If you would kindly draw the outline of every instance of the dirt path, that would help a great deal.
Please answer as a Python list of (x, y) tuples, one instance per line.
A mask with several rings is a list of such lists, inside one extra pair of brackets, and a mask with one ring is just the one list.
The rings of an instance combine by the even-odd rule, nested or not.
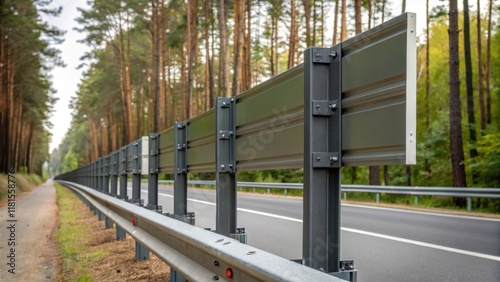
[(56, 260), (57, 250), (52, 241), (52, 233), (56, 226), (57, 208), (55, 188), (52, 181), (49, 180), (22, 197), (16, 196), (15, 205), (15, 211), (7, 205), (0, 207), (0, 276), (2, 281), (53, 281), (57, 275), (56, 264)]

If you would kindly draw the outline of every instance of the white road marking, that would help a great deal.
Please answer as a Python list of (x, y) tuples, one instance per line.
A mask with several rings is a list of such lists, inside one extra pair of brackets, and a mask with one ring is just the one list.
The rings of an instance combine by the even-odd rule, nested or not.
[[(375, 237), (383, 239), (395, 241), (403, 243), (445, 251), (460, 254), (486, 259), (492, 260), (500, 262), (500, 257), (491, 255), (485, 254), (469, 251), (433, 244), (407, 239), (371, 232), (355, 229), (342, 227), (341, 230), (347, 232), (355, 233), (363, 235)], [(240, 211), (274, 218), (286, 220), (294, 222), (302, 223), (303, 221), (299, 219), (263, 212), (247, 209), (239, 208), (236, 210)], [(189, 201), (195, 202), (203, 204), (215, 206), (216, 204), (211, 202), (188, 198)], [(173, 195), (163, 193), (159, 193), (159, 195), (170, 197), (173, 197)], [(418, 213), (422, 213), (426, 214), (428, 213), (422, 212), (415, 212)], [(402, 210), (405, 212), (413, 212), (415, 211), (406, 211)], [(356, 205), (348, 205), (353, 206), (359, 207)], [(146, 193), (148, 191), (141, 191)], [(447, 214), (442, 216), (448, 216)], [(460, 216), (454, 216), (457, 217), (462, 217)]]
[(428, 215), (444, 217), (460, 218), (467, 219), (490, 221), (500, 222), (500, 219), (490, 218), (477, 217), (462, 215), (447, 214), (441, 213), (435, 213), (423, 211), (407, 210), (395, 208), (380, 207), (349, 204), (342, 204), (342, 206), (353, 207), (369, 209), (373, 209), (390, 211), (394, 211), (407, 213), (411, 213)]
[(354, 229), (341, 227), (341, 230), (354, 233), (385, 239), (420, 246), (445, 251), (472, 256), (480, 258), (498, 261), (500, 262), (500, 257), (491, 255), (457, 249), (434, 244), (426, 243), (418, 241), (401, 238), (387, 235), (386, 235)]

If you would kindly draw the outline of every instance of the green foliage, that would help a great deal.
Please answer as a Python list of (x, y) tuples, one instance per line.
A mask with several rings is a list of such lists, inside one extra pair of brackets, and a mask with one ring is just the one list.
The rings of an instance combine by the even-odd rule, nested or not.
[(89, 265), (100, 258), (104, 257), (108, 254), (104, 251), (100, 250), (92, 252), (88, 251), (88, 234), (92, 232), (86, 224), (80, 222), (88, 217), (87, 211), (85, 205), (78, 200), (75, 195), (66, 188), (56, 183), (56, 190), (58, 206), (58, 229), (56, 230), (55, 237), (59, 247), (59, 251), (62, 258), (62, 265), (64, 273), (71, 273), (71, 277), (66, 277), (67, 281), (92, 281), (92, 275), (87, 270)]
[(479, 155), (476, 159), (468, 160), (468, 165), (472, 168), (477, 170), (480, 176), (478, 186), (483, 187), (500, 187), (500, 132), (496, 131), (491, 133), (486, 134), (480, 137), (478, 141), (477, 148)]
[[(17, 173), (13, 175), (15, 176), (16, 194), (17, 195), (21, 194), (22, 192), (29, 191), (35, 187), (39, 185), (45, 181), (42, 177), (36, 174), (29, 174)], [(8, 176), (4, 174), (0, 174), (0, 200), (6, 199), (8, 194), (8, 179), (13, 179), (8, 177)]]

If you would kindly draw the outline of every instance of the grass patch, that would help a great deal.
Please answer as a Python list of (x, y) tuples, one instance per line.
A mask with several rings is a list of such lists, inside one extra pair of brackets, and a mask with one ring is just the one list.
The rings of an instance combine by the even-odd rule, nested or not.
[(92, 274), (87, 270), (92, 263), (108, 255), (108, 252), (101, 250), (89, 250), (89, 234), (94, 231), (89, 227), (88, 222), (92, 217), (86, 206), (68, 189), (57, 183), (55, 183), (59, 209), (58, 220), (58, 228), (55, 235), (60, 251), (61, 256), (64, 280), (67, 281), (92, 281)]
[[(22, 192), (28, 191), (39, 185), (46, 180), (38, 175), (34, 174), (14, 173), (16, 188), (16, 193), (20, 194)], [(8, 176), (4, 174), (0, 174), (0, 200), (7, 199), (8, 183)]]

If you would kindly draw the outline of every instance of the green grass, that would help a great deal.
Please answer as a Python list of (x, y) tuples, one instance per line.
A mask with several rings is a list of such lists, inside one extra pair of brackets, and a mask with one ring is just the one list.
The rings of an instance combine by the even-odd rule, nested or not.
[(62, 259), (63, 274), (65, 281), (92, 281), (92, 274), (87, 270), (92, 263), (109, 254), (103, 250), (91, 251), (88, 245), (89, 234), (94, 231), (84, 222), (89, 216), (88, 208), (69, 190), (61, 185), (56, 183), (56, 190), (59, 209), (58, 214), (58, 228), (55, 235), (59, 248)]
[[(16, 189), (16, 193), (19, 195), (21, 192), (28, 191), (44, 182), (46, 180), (39, 176), (40, 175), (33, 174), (15, 173), (14, 175), (15, 179), (11, 178), (10, 179), (15, 181)], [(0, 200), (3, 200), (7, 198), (8, 186), (8, 179), (9, 181), (8, 175), (0, 174)]]

